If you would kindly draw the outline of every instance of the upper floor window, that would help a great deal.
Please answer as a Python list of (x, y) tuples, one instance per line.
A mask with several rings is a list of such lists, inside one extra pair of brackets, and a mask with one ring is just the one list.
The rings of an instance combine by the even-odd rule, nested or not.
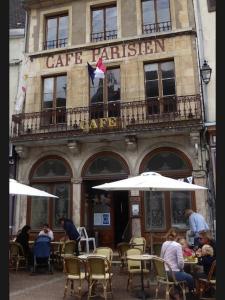
[(142, 0), (142, 13), (143, 29), (143, 33), (148, 34), (154, 32), (158, 32), (171, 30), (171, 22), (170, 11), (169, 0)]
[(207, 0), (208, 10), (210, 12), (212, 12), (216, 10), (216, 0)]
[(152, 115), (153, 114), (165, 113), (172, 112), (176, 112), (176, 101), (175, 97), (176, 92), (175, 85), (175, 76), (174, 61), (169, 61), (167, 62), (147, 64), (144, 66), (145, 74), (145, 90), (146, 98), (148, 106), (148, 114)]
[(46, 125), (58, 123), (65, 123), (66, 114), (65, 109), (66, 111), (66, 92), (67, 86), (66, 79), (67, 79), (66, 75), (61, 75), (59, 76), (43, 78), (43, 99), (42, 106), (43, 110), (42, 125)]
[(91, 118), (98, 119), (98, 118), (107, 117), (118, 116), (120, 113), (120, 68), (115, 68), (111, 69), (107, 69), (105, 79), (97, 78), (94, 79), (94, 85), (90, 84), (90, 94), (91, 114)]
[(63, 47), (67, 46), (68, 42), (68, 15), (60, 15), (58, 16), (53, 16), (46, 18), (45, 40), (44, 45), (44, 49), (60, 48)]
[(117, 9), (115, 5), (113, 6), (108, 6), (100, 8), (92, 8), (92, 20), (91, 41), (96, 42), (104, 40), (116, 39), (117, 37)]

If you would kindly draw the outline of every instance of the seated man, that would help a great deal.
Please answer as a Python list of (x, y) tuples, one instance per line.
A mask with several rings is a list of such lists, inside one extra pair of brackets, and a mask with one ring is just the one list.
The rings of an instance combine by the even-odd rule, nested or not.
[(50, 229), (48, 224), (43, 224), (43, 228), (39, 233), (39, 235), (43, 235), (48, 236), (51, 240), (52, 242), (54, 239), (53, 231)]

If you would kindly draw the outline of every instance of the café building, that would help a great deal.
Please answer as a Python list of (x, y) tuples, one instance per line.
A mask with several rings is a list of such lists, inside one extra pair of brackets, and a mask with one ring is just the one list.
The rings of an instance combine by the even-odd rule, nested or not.
[[(57, 239), (63, 234), (58, 219), (62, 216), (72, 218), (76, 226), (85, 226), (90, 236), (96, 236), (99, 246), (115, 247), (117, 243), (134, 235), (144, 235), (149, 243), (152, 233), (160, 237), (172, 227), (177, 227), (183, 234), (187, 229), (187, 223), (183, 215), (185, 208), (193, 208), (208, 218), (207, 191), (187, 192), (141, 192), (121, 191), (107, 192), (91, 188), (96, 185), (137, 175), (143, 172), (153, 171), (175, 179), (191, 177), (194, 184), (206, 185), (204, 153), (201, 148), (202, 114), (203, 107), (200, 90), (196, 44), (196, 34), (193, 9), (191, 1), (159, 0), (63, 0), (24, 0), (24, 6), (27, 12), (26, 45), (26, 66), (27, 80), (26, 95), (21, 112), (13, 114), (11, 130), (12, 141), (19, 156), (17, 180), (57, 195), (58, 199), (33, 198), (24, 196), (17, 197), (15, 212), (16, 231), (26, 223), (31, 225), (33, 235), (39, 231), (43, 223), (49, 223)], [(101, 56), (106, 69), (105, 78), (95, 78), (93, 84), (89, 77), (87, 63), (94, 67)]]

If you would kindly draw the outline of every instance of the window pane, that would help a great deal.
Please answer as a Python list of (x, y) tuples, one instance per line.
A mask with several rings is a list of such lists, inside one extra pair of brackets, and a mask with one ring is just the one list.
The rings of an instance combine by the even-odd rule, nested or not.
[(145, 229), (148, 230), (161, 230), (165, 229), (165, 204), (164, 193), (160, 192), (146, 192), (144, 193), (145, 213)]
[(56, 107), (65, 107), (66, 105), (66, 94), (67, 90), (66, 76), (58, 76), (56, 79)]
[(173, 79), (167, 79), (162, 81), (163, 85), (163, 96), (170, 95), (175, 95), (175, 80)]
[(116, 7), (109, 7), (111, 8), (106, 8), (106, 31), (116, 30), (117, 28), (117, 11)]
[(54, 177), (61, 176), (59, 177), (66, 176), (70, 176), (70, 172), (62, 161), (55, 159), (50, 159), (41, 163), (35, 171), (33, 175), (33, 178), (50, 177)]
[(154, 80), (155, 81), (147, 81), (146, 84), (146, 96), (147, 98), (152, 97), (157, 97), (159, 96), (158, 81)]
[(94, 81), (94, 85), (93, 87), (91, 80), (90, 83), (90, 99), (91, 104), (99, 102), (103, 102), (103, 79), (99, 78), (95, 78)]
[(189, 168), (186, 162), (175, 153), (173, 153), (168, 151), (164, 151), (162, 152), (157, 154), (151, 158), (146, 167), (145, 172), (150, 171), (157, 171), (176, 170), (185, 170), (189, 169)]
[(172, 221), (171, 226), (174, 227), (182, 228), (186, 229), (188, 224), (188, 220), (185, 218), (184, 213), (185, 209), (190, 208), (191, 208), (191, 192), (172, 192), (170, 193), (171, 199), (171, 209)]
[[(51, 18), (47, 20), (47, 41), (52, 41), (57, 39), (57, 18)], [(51, 48), (51, 46), (52, 45), (48, 44), (49, 48)]]
[(113, 69), (107, 71), (107, 78), (108, 96), (108, 101), (113, 101), (120, 100), (120, 69)]
[(174, 64), (174, 62), (173, 61), (169, 62), (161, 63), (161, 66), (162, 78), (171, 78), (175, 77)]
[(101, 9), (99, 10), (93, 10), (92, 13), (92, 33), (96, 33), (103, 32), (104, 30), (104, 25), (103, 10)]
[(143, 21), (143, 25), (149, 24), (153, 24), (156, 23), (155, 19), (154, 2), (153, 0), (149, 0), (147, 1), (142, 1), (142, 11)]
[(59, 17), (59, 26), (58, 39), (64, 39), (68, 37), (68, 16), (61, 16), (63, 17)]
[(149, 80), (158, 79), (158, 64), (147, 64), (149, 65), (145, 65), (144, 68), (145, 72), (145, 76), (146, 80)]
[(53, 106), (53, 92), (54, 78), (45, 78), (44, 81), (43, 98), (43, 108), (52, 108)]
[(165, 22), (170, 21), (170, 17), (169, 4), (169, 0), (158, 0), (156, 1), (157, 9), (157, 21), (158, 23), (163, 22)]
[[(49, 198), (43, 197), (38, 197), (34, 196), (36, 197), (32, 197), (31, 204), (31, 219), (30, 225), (32, 229), (38, 229), (42, 227), (44, 223), (48, 223), (48, 212), (49, 206), (48, 208)], [(48, 186), (43, 184), (33, 184), (32, 186), (35, 188), (48, 192), (49, 192)]]
[(61, 226), (59, 223), (59, 218), (62, 217), (68, 218), (69, 216), (69, 209), (70, 189), (70, 185), (67, 183), (58, 183), (54, 185), (54, 187), (53, 191), (54, 195), (58, 196), (60, 198), (54, 199), (53, 222), (53, 228), (61, 228)]
[(125, 174), (127, 173), (124, 169), (121, 163), (117, 159), (110, 157), (102, 157), (98, 158), (92, 163), (87, 171), (87, 175), (105, 174), (109, 174), (116, 173)]

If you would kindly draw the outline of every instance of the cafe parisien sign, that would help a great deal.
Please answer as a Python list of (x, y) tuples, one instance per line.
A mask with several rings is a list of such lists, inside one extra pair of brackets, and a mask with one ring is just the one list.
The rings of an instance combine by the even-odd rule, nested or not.
[[(102, 57), (103, 61), (125, 58), (133, 57), (143, 55), (153, 54), (155, 53), (164, 52), (165, 50), (164, 38), (159, 39), (152, 39), (126, 43), (122, 43), (122, 44), (90, 49), (90, 55), (89, 62), (93, 62), (93, 63), (97, 61), (99, 57)], [(77, 50), (61, 54), (56, 54), (47, 56), (46, 61), (46, 68), (54, 68), (82, 64), (87, 62), (82, 58), (83, 51)], [(86, 60), (88, 55), (85, 55)]]

